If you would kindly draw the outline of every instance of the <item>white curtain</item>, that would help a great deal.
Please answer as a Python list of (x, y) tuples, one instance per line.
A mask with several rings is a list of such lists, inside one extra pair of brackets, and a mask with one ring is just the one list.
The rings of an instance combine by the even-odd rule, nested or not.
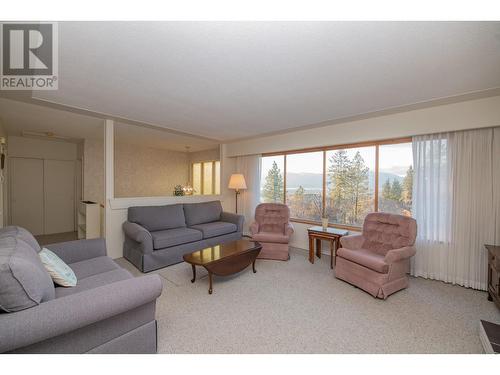
[(500, 194), (499, 190), (500, 174), (500, 128), (481, 129), (413, 137), (414, 176), (413, 197), (413, 215), (418, 222), (417, 254), (412, 260), (411, 273), (416, 276), (439, 280), (477, 289), (486, 290), (487, 278), (487, 254), (483, 246), (487, 243), (498, 243), (500, 239)]
[(243, 174), (247, 185), (247, 189), (242, 191), (238, 199), (238, 213), (245, 216), (244, 234), (249, 234), (249, 226), (254, 219), (255, 208), (259, 204), (260, 196), (260, 185), (261, 163), (261, 155), (251, 155), (247, 156), (237, 157), (236, 166), (237, 173)]

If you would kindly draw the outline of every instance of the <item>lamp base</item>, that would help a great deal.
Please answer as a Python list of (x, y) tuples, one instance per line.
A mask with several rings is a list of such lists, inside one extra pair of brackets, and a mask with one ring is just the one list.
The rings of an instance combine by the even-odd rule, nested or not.
[(239, 190), (235, 190), (235, 213), (238, 213), (238, 196), (240, 193), (240, 191)]

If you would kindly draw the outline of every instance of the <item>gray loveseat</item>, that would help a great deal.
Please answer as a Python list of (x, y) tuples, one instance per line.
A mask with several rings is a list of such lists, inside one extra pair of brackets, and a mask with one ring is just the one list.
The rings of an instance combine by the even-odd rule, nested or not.
[(149, 275), (135, 278), (127, 271), (121, 268), (110, 258), (106, 256), (106, 247), (103, 239), (73, 241), (45, 246), (70, 265), (78, 279), (77, 287), (55, 287), (39, 258), (40, 247), (34, 237), (25, 229), (18, 227), (8, 227), (0, 230), (0, 352), (17, 353), (155, 353), (157, 349), (157, 329), (155, 317), (155, 304), (162, 291), (162, 283), (159, 275)]
[(242, 236), (244, 217), (233, 213), (223, 212), (220, 201), (212, 201), (210, 202), (167, 205), (163, 206), (149, 206), (129, 207), (128, 212), (128, 220), (123, 225), (125, 237), (123, 250), (124, 256), (127, 259), (143, 272), (147, 272), (184, 261), (182, 255), (228, 241), (239, 240)]

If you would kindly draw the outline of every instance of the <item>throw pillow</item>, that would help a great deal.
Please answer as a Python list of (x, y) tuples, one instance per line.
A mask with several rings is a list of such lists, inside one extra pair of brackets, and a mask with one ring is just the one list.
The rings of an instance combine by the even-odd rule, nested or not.
[(45, 248), (40, 251), (39, 255), (42, 262), (53, 281), (58, 285), (66, 287), (74, 287), (77, 283), (77, 279), (75, 274), (71, 268), (62, 260), (55, 254), (51, 251)]

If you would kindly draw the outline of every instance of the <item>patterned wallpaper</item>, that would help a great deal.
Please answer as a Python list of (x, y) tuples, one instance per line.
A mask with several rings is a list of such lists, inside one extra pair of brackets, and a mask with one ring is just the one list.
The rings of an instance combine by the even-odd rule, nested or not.
[[(190, 163), (195, 161), (214, 160), (220, 159), (220, 153), (219, 148), (197, 152), (189, 153), (134, 146), (125, 144), (116, 144), (115, 149), (115, 197), (134, 197), (167, 196), (173, 195), (173, 189), (176, 184), (184, 185), (189, 179)], [(83, 147), (84, 151), (84, 199), (104, 203), (104, 145), (102, 140), (92, 139), (86, 139)]]
[(141, 147), (124, 144), (115, 145), (115, 197), (140, 197), (173, 195), (174, 186), (179, 184), (183, 185), (188, 181), (189, 175), (189, 153)]

